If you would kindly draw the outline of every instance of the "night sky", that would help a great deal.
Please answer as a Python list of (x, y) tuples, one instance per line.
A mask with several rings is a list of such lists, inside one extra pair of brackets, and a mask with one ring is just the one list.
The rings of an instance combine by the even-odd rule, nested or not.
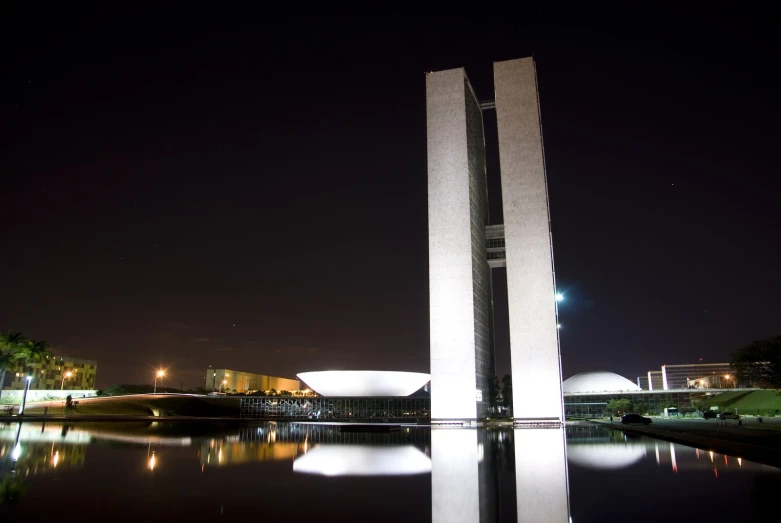
[[(480, 99), (492, 99), (492, 62), (534, 55), (538, 70), (558, 286), (568, 298), (560, 307), (563, 376), (587, 370), (611, 370), (631, 378), (664, 364), (721, 360), (750, 341), (781, 333), (779, 110), (775, 17), (765, 12), (631, 12), (505, 15), (500, 18), (275, 18), (266, 13), (193, 9), (90, 11), (10, 11), (2, 7), (3, 142), (0, 215), (0, 328), (51, 342), (55, 353), (99, 360), (98, 385), (151, 382), (153, 366), (168, 367), (171, 386), (198, 386), (208, 365), (290, 377), (305, 370), (366, 369), (429, 371), (425, 72), (464, 66)], [(497, 374), (509, 372), (507, 331), (497, 332)], [(495, 118), (486, 113), (486, 137), (495, 136)], [(498, 186), (496, 163), (489, 160), (489, 184)], [(495, 222), (502, 219), (494, 196), (490, 213)], [(506, 318), (506, 304), (496, 303), (496, 319)], [(494, 271), (499, 290), (503, 275)]]

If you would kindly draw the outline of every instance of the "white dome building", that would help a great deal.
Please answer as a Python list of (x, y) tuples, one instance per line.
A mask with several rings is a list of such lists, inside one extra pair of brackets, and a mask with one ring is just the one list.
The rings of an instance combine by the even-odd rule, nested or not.
[(562, 387), (564, 393), (601, 393), (624, 392), (635, 392), (643, 390), (629, 380), (615, 373), (603, 371), (587, 372), (574, 375), (563, 382)]

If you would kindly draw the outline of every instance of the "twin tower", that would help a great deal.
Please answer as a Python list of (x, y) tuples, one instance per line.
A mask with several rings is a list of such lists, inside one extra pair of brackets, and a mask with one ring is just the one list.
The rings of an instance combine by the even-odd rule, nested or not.
[[(506, 267), (507, 277), (514, 420), (516, 424), (557, 426), (564, 422), (555, 286), (548, 201), (535, 65), (532, 57), (494, 63), (495, 101), (482, 103), (477, 99), (463, 68), (426, 74), (427, 119), (431, 399), (431, 417), (434, 424), (471, 424), (489, 415), (489, 381), (494, 374), (492, 269)], [(489, 225), (483, 111), (496, 109), (504, 223)]]

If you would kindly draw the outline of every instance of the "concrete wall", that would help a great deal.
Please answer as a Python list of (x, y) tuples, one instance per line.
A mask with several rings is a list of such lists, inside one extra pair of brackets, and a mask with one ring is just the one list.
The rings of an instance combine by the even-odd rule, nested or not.
[(465, 74), (462, 68), (426, 74), (428, 172), (429, 278), (430, 304), (430, 345), (432, 422), (448, 420), (473, 420), (477, 419), (475, 341), (472, 266), (472, 241), (470, 227), (470, 185), (467, 128)]
[[(70, 394), (74, 400), (84, 397), (97, 397), (97, 390), (31, 390), (28, 391), (27, 398), (28, 403), (36, 401), (44, 401), (48, 399), (64, 399)], [(24, 393), (24, 390), (3, 390), (0, 394), (0, 403), (5, 404), (20, 404)]]
[(564, 421), (561, 382), (561, 372), (548, 203), (534, 61), (530, 58), (494, 63), (494, 74), (505, 235), (514, 413), (515, 421), (554, 420)]

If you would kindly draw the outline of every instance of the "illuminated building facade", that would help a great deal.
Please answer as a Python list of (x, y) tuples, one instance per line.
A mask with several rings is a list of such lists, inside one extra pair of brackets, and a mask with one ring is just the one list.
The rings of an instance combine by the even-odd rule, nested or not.
[[(661, 370), (664, 390), (668, 390), (687, 389), (687, 382), (703, 380), (702, 389), (707, 385), (711, 388), (734, 388), (738, 386), (736, 382), (734, 372), (731, 368), (729, 363), (714, 363), (712, 364), (694, 364), (672, 365), (662, 365)], [(707, 380), (707, 384), (703, 382)]]
[(662, 372), (660, 371), (648, 371), (648, 382), (649, 386), (648, 390), (655, 391), (664, 390)]
[(637, 384), (645, 390), (657, 391), (664, 390), (676, 390), (692, 388), (709, 389), (736, 388), (754, 386), (754, 384), (738, 382), (734, 371), (729, 363), (701, 363), (697, 364), (663, 365), (660, 371), (648, 371), (647, 377), (637, 377)]
[(228, 391), (242, 393), (257, 391), (270, 391), (270, 390), (291, 392), (300, 390), (300, 384), (299, 380), (271, 376), (226, 369), (218, 369), (208, 368), (206, 372), (205, 389), (209, 391)]
[(652, 415), (659, 415), (664, 411), (664, 407), (672, 404), (684, 409), (689, 409), (693, 408), (693, 402), (704, 398), (706, 394), (683, 390), (675, 391), (646, 391), (627, 391), (607, 393), (564, 393), (564, 401), (566, 416), (577, 418), (602, 417), (607, 414), (607, 405), (609, 401), (614, 400), (629, 399), (640, 413)]
[(33, 377), (30, 384), (30, 390), (77, 390), (82, 391), (95, 389), (95, 383), (97, 371), (97, 361), (70, 357), (54, 355), (42, 362), (31, 363), (25, 366), (21, 362), (15, 369), (7, 371), (3, 390), (25, 390), (25, 377), (29, 375)]
[[(487, 416), (489, 401), (488, 381), (493, 374), (493, 301), (490, 269), (505, 267), (507, 272), (511, 361), (516, 423), (563, 423), (560, 358), (548, 202), (535, 67), (532, 57), (494, 63), (495, 101), (479, 103), (463, 68), (430, 73), (426, 76), (428, 175), (430, 346), (432, 423), (470, 423)], [(489, 225), (484, 133), (482, 110), (496, 109), (504, 223)]]

